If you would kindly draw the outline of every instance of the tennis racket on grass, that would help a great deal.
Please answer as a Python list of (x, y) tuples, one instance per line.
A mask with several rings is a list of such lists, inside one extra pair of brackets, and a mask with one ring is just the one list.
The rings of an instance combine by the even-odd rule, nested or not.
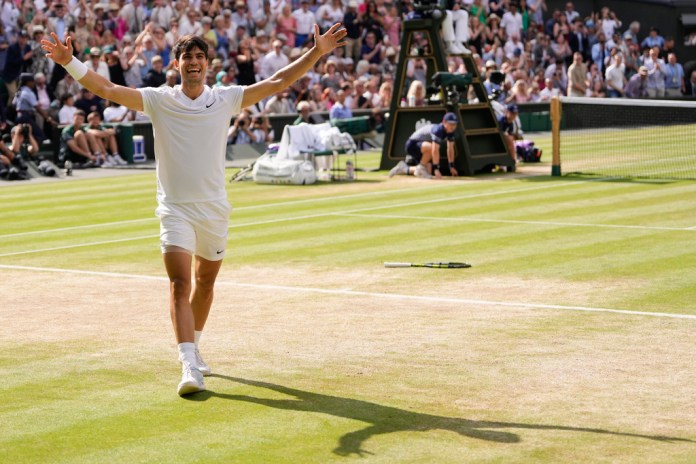
[(453, 269), (468, 268), (472, 265), (468, 263), (458, 262), (440, 262), (418, 263), (392, 262), (384, 262), (384, 266), (387, 268), (402, 268), (419, 267), (434, 268)]

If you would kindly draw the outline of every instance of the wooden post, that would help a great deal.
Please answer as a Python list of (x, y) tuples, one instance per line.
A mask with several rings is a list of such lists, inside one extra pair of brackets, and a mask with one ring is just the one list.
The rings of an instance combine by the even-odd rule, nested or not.
[(561, 110), (561, 102), (559, 97), (552, 97), (550, 105), (550, 114), (552, 130), (552, 169), (551, 176), (561, 176), (560, 143)]

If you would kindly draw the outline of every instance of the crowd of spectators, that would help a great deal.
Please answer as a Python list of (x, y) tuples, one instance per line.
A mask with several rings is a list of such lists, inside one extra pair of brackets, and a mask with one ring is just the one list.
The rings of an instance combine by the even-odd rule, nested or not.
[[(179, 75), (172, 68), (171, 49), (180, 35), (199, 34), (210, 44), (209, 85), (251, 84), (271, 75), (311, 47), (314, 23), (323, 31), (336, 22), (343, 22), (348, 32), (347, 45), (319, 61), (313, 70), (285, 91), (245, 111), (230, 125), (230, 142), (266, 141), (272, 138), (266, 115), (277, 113), (311, 113), (323, 110), (337, 117), (349, 117), (354, 110), (387, 108), (391, 102), (403, 23), (415, 13), (410, 0), (212, 0), (118, 0), (109, 4), (82, 0), (24, 0), (2, 2), (0, 29), (0, 129), (6, 131), (17, 122), (31, 123), (38, 138), (48, 138), (52, 126), (72, 123), (76, 110), (99, 113), (107, 123), (145, 117), (103, 100), (88, 92), (45, 56), (39, 41), (54, 31), (61, 39), (71, 36), (75, 55), (91, 68), (115, 83), (132, 87), (175, 85)], [(543, 101), (557, 94), (597, 97), (658, 97), (696, 94), (696, 73), (687, 77), (674, 52), (674, 38), (662, 36), (655, 27), (644, 28), (630, 18), (620, 18), (607, 7), (598, 12), (576, 10), (571, 1), (562, 10), (548, 11), (545, 0), (449, 0), (447, 8), (468, 26), (465, 43), (485, 77), (495, 70), (504, 73), (504, 82), (495, 84), (486, 79), (488, 90), (498, 90), (501, 99), (508, 103)], [(409, 58), (403, 104), (425, 105), (426, 60)], [(464, 72), (462, 55), (448, 55), (447, 62), (450, 72)], [(24, 87), (29, 87), (36, 99), (24, 98), (22, 112), (18, 101)]]

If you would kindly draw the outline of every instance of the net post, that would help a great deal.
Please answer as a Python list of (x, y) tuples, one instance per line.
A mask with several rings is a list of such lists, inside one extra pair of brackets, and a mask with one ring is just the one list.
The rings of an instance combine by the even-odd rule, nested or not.
[(560, 137), (561, 115), (561, 103), (560, 98), (556, 96), (551, 99), (550, 106), (550, 115), (552, 131), (552, 167), (551, 176), (561, 176), (560, 145)]

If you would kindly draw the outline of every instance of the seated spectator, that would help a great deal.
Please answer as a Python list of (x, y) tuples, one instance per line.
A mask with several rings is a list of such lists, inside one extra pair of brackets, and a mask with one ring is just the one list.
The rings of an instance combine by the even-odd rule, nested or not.
[(252, 143), (263, 143), (272, 142), (274, 139), (274, 132), (270, 125), (270, 123), (267, 116), (261, 114), (257, 114), (252, 117), (251, 122), (251, 129), (254, 136)]
[(297, 110), (299, 114), (297, 118), (293, 123), (293, 125), (297, 125), (303, 123), (311, 124), (315, 124), (320, 123), (315, 117), (311, 115), (311, 109), (310, 104), (306, 101), (302, 101), (297, 104)]
[(554, 83), (552, 79), (546, 77), (545, 81), (545, 85), (543, 89), (539, 93), (539, 101), (550, 101), (551, 98), (560, 96), (561, 94), (560, 90), (554, 87)]
[(244, 110), (235, 118), (233, 125), (228, 129), (228, 144), (249, 144), (255, 141), (256, 137), (252, 130), (248, 111)]
[(404, 103), (408, 106), (414, 107), (419, 106), (426, 106), (426, 96), (425, 87), (422, 82), (418, 80), (411, 81), (411, 83), (407, 92), (406, 101), (402, 102), (402, 107)]
[(85, 115), (84, 111), (80, 110), (74, 114), (72, 123), (64, 128), (61, 133), (59, 157), (61, 164), (67, 161), (72, 162), (75, 167), (98, 167), (97, 158), (93, 153), (86, 133), (83, 129), (85, 119)]
[(265, 107), (264, 112), (266, 114), (290, 114), (295, 112), (294, 104), (289, 98), (289, 92), (287, 89), (281, 91), (277, 93), (269, 99)]
[(146, 73), (143, 83), (145, 87), (159, 87), (165, 84), (167, 80), (165, 72), (163, 70), (163, 59), (159, 55), (152, 57), (152, 66), (150, 70)]
[(92, 142), (98, 158), (97, 162), (103, 167), (111, 167), (119, 165), (125, 165), (128, 163), (119, 155), (118, 145), (116, 137), (116, 130), (112, 127), (102, 124), (102, 120), (100, 115), (97, 111), (90, 113), (87, 117), (88, 125), (82, 130), (86, 130), (88, 134), (92, 136)]
[(70, 124), (73, 120), (75, 113), (80, 110), (74, 106), (74, 96), (71, 94), (65, 94), (61, 99), (61, 107), (58, 114), (59, 122), (61, 125)]
[(379, 64), (383, 61), (383, 57), (380, 55), (383, 53), (384, 49), (381, 44), (377, 43), (376, 36), (374, 32), (371, 31), (366, 34), (361, 50), (360, 55), (360, 60), (364, 60), (372, 64)]
[(94, 94), (89, 90), (85, 88), (81, 88), (80, 96), (75, 102), (75, 106), (83, 111), (85, 115), (95, 111), (99, 112), (101, 115), (103, 112), (103, 100), (99, 97)]
[(104, 110), (104, 121), (108, 123), (118, 123), (128, 121), (133, 119), (133, 112), (126, 107), (117, 103), (113, 101), (108, 101), (107, 106)]
[(517, 162), (517, 158), (515, 144), (515, 140), (517, 140), (519, 136), (519, 127), (516, 127), (515, 120), (517, 119), (519, 111), (517, 105), (513, 104), (507, 106), (505, 113), (498, 118), (498, 123), (503, 136), (507, 150), (513, 161), (514, 166)]
[(331, 120), (338, 119), (346, 119), (352, 117), (352, 112), (349, 107), (348, 109), (345, 105), (346, 94), (343, 90), (339, 90), (336, 94), (336, 101), (331, 108), (329, 112), (329, 116)]

